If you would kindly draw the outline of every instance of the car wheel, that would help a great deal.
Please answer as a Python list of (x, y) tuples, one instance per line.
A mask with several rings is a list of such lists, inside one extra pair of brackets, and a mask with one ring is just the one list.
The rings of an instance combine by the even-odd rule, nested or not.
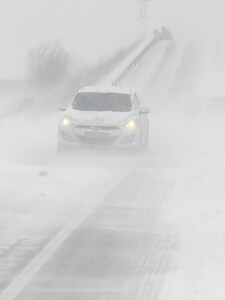
[(148, 151), (149, 145), (149, 141), (148, 130), (146, 134), (142, 134), (141, 145), (141, 150), (146, 151)]
[(139, 152), (142, 151), (143, 147), (143, 134), (141, 130), (139, 134), (139, 139), (136, 146), (135, 146), (134, 150), (135, 152)]
[(60, 154), (65, 153), (68, 149), (65, 145), (59, 142), (58, 143), (57, 148), (57, 152)]

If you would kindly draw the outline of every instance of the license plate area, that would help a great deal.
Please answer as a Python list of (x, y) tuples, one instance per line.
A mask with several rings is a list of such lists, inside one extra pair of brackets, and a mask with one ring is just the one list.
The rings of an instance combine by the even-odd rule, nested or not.
[(105, 138), (110, 137), (110, 133), (106, 132), (91, 131), (87, 131), (86, 133), (85, 131), (85, 137), (92, 138)]

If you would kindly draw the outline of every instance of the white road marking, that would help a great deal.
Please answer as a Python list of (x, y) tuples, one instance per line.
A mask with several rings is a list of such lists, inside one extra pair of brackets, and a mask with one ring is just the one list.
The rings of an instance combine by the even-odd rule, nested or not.
[(16, 298), (23, 290), (41, 268), (57, 250), (63, 243), (71, 234), (82, 222), (91, 212), (95, 208), (97, 204), (104, 200), (104, 199), (120, 181), (128, 175), (132, 168), (131, 168), (124, 172), (116, 176), (114, 180), (110, 182), (102, 192), (98, 196), (94, 198), (91, 205), (83, 209), (78, 217), (74, 220), (73, 220), (60, 231), (56, 237), (52, 239), (49, 243), (20, 274), (0, 295), (0, 300), (15, 300)]

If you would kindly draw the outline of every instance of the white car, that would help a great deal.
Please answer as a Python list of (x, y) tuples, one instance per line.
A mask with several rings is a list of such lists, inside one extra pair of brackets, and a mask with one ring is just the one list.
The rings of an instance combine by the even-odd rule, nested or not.
[(151, 111), (146, 107), (142, 107), (138, 98), (135, 92), (129, 88), (113, 87), (109, 87), (86, 87), (78, 91), (78, 92), (71, 104), (67, 106), (59, 106), (58, 108), (64, 112), (59, 122), (58, 139), (58, 147), (59, 151), (69, 148), (73, 148), (86, 145), (94, 147), (105, 147), (138, 149), (147, 148), (148, 143), (149, 124), (147, 114)]

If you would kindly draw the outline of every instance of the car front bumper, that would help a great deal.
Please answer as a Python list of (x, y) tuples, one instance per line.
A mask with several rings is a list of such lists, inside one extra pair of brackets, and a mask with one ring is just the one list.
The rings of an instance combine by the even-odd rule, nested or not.
[(65, 147), (76, 147), (81, 146), (96, 147), (123, 148), (137, 148), (140, 143), (140, 136), (138, 128), (132, 129), (133, 130), (128, 129), (124, 129), (119, 127), (113, 126), (91, 126), (80, 125), (69, 128), (63, 128), (59, 127), (58, 141), (60, 145), (65, 145)]

